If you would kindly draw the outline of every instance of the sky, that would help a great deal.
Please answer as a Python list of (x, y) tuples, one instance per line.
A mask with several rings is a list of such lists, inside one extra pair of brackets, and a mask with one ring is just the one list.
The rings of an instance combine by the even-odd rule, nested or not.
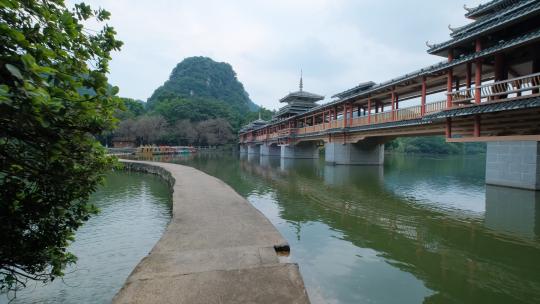
[(121, 51), (114, 53), (110, 68), (109, 82), (120, 87), (119, 96), (145, 100), (168, 79), (173, 68), (186, 57), (207, 56), (216, 61), (230, 63), (253, 101), (269, 109), (280, 108), (278, 100), (290, 92), (298, 90), (300, 71), (303, 70), (304, 90), (325, 96), (326, 102), (331, 100), (331, 96), (366, 81), (381, 82), (444, 60), (444, 58), (427, 54), (425, 42), (438, 43), (450, 39), (448, 25), (455, 27), (470, 23), (464, 16), (463, 3), (472, 8), (486, 0), (406, 0), (274, 0), (270, 1), (256, 0), (152, 0), (84, 0), (92, 6), (106, 8), (112, 15), (108, 23), (114, 27), (124, 44)]

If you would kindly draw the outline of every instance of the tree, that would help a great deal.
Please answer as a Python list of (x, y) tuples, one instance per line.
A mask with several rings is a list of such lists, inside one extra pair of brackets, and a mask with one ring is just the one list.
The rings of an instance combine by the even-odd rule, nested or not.
[(138, 118), (135, 125), (135, 133), (140, 144), (149, 144), (156, 143), (163, 136), (167, 126), (167, 121), (161, 116), (158, 115), (154, 116), (143, 116)]
[(123, 103), (123, 109), (120, 109), (116, 111), (115, 115), (117, 119), (123, 120), (140, 116), (146, 113), (145, 112), (144, 104), (142, 101), (129, 98), (121, 98), (121, 99)]
[(85, 30), (83, 24), (91, 22), (99, 25), (111, 15), (103, 9), (93, 10), (83, 3), (75, 4), (73, 8), (67, 8), (62, 0), (0, 0), (0, 291), (15, 290), (25, 286), (28, 279), (46, 282), (62, 275), (66, 265), (76, 261), (76, 257), (66, 250), (77, 228), (95, 212), (96, 208), (88, 203), (88, 198), (102, 179), (102, 173), (113, 165), (113, 159), (106, 156), (105, 150), (94, 138), (112, 128), (115, 122), (113, 115), (121, 102), (116, 96), (118, 89), (108, 85), (106, 76), (111, 52), (120, 49), (122, 43), (115, 39), (115, 30), (106, 25), (96, 31)]
[(219, 118), (217, 119), (213, 119), (200, 122), (197, 126), (197, 128), (199, 135), (199, 144), (216, 145), (220, 145), (225, 144), (231, 141), (234, 137), (231, 131), (231, 126), (225, 119)]
[(173, 135), (175, 143), (182, 145), (186, 145), (193, 144), (198, 138), (198, 132), (192, 123), (188, 120), (181, 120), (176, 123), (169, 132)]

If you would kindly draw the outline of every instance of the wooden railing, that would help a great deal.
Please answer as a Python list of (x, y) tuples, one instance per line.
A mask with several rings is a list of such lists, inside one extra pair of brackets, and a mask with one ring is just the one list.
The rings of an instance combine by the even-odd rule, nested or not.
[(466, 104), (476, 100), (476, 94), (478, 90), (480, 93), (480, 98), (481, 102), (499, 99), (506, 99), (519, 96), (523, 93), (537, 89), (540, 89), (540, 73), (536, 73), (529, 75), (496, 82), (485, 84), (478, 87), (476, 86), (459, 90), (451, 93), (453, 103), (458, 104)]
[(425, 112), (426, 114), (431, 113), (439, 112), (445, 109), (447, 101), (446, 100), (443, 100), (439, 101), (431, 103), (427, 103), (426, 105)]
[[(394, 112), (390, 111), (378, 113), (372, 113), (369, 117), (367, 116), (356, 117), (347, 121), (349, 127), (377, 124), (394, 121), (417, 119), (422, 117), (422, 109), (420, 105), (396, 110)], [(289, 136), (293, 134), (300, 134), (300, 135), (324, 131), (329, 129), (344, 128), (344, 121), (341, 119), (322, 123), (312, 126), (307, 126), (299, 128), (293, 128), (285, 129), (267, 134), (259, 135), (255, 137), (248, 136), (248, 141), (251, 141), (253, 138), (258, 141), (263, 141), (269, 139), (276, 139), (276, 138)], [(441, 111), (446, 108), (446, 100), (437, 101), (425, 104), (425, 114), (433, 113)]]

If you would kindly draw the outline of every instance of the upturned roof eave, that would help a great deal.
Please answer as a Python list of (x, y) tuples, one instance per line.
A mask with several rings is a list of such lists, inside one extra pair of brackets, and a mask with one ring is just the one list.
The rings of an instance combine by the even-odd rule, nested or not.
[(362, 93), (347, 96), (344, 98), (337, 99), (334, 103), (338, 103), (363, 96), (367, 97), (371, 93), (375, 92), (382, 89), (388, 88), (399, 83), (413, 79), (417, 77), (425, 76), (463, 63), (468, 61), (487, 56), (495, 52), (527, 43), (538, 40), (540, 39), (540, 29), (536, 30), (511, 40), (500, 43), (477, 53), (473, 53), (469, 55), (458, 58), (450, 62), (440, 62), (431, 66), (429, 66), (419, 70), (391, 80), (378, 84), (367, 90), (360, 92)]
[[(495, 31), (505, 25), (511, 24), (515, 22), (540, 12), (540, 2), (534, 1), (528, 1), (526, 2), (520, 3), (508, 10), (515, 14), (514, 16), (505, 16), (506, 20), (496, 22), (495, 24), (488, 25), (484, 28), (481, 27), (470, 32), (465, 32), (461, 35), (441, 43), (436, 44), (428, 49), (427, 52), (432, 55), (446, 56), (445, 51), (452, 47), (455, 47), (474, 40), (479, 36)], [(523, 10), (523, 6), (532, 4), (528, 10)], [(478, 21), (476, 22), (488, 22), (494, 20), (491, 18), (486, 20)], [(466, 26), (471, 26), (475, 23), (471, 24)], [(494, 15), (494, 18), (499, 15)]]

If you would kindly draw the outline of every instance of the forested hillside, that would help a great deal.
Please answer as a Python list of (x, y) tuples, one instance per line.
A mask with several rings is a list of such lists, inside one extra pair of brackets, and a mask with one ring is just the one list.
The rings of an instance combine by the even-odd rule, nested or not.
[(244, 89), (243, 85), (239, 82), (233, 69), (230, 64), (222, 62), (216, 62), (210, 58), (206, 57), (189, 57), (180, 62), (173, 70), (169, 78), (163, 85), (156, 89), (152, 95), (148, 100), (148, 107), (152, 108), (156, 105), (165, 101), (169, 101), (181, 99), (194, 100), (209, 100), (221, 102), (236, 111), (242, 113), (258, 110), (258, 106), (251, 101), (248, 94)]
[(427, 136), (423, 137), (401, 137), (387, 143), (385, 146), (386, 151), (391, 151), (401, 153), (442, 154), (478, 154), (485, 153), (486, 149), (485, 143), (447, 143), (443, 136)]
[(206, 57), (189, 57), (180, 62), (173, 70), (169, 78), (163, 85), (156, 89), (146, 103), (136, 100), (123, 98), (125, 108), (117, 112), (117, 117), (120, 121), (119, 128), (104, 141), (110, 145), (113, 138), (121, 138), (125, 140), (133, 140), (136, 145), (146, 144), (197, 145), (218, 145), (234, 141), (236, 132), (245, 124), (258, 118), (259, 112), (264, 119), (270, 119), (273, 113), (254, 104), (250, 99), (242, 84), (238, 80), (235, 73), (230, 64), (221, 62), (216, 62)]

